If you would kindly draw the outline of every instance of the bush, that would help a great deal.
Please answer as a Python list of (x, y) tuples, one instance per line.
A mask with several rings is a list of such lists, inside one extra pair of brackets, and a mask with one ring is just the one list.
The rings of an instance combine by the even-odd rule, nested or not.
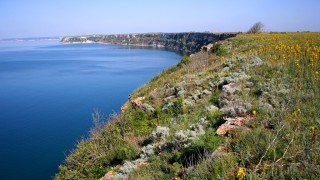
[(152, 127), (154, 126), (153, 121), (151, 121), (148, 119), (148, 115), (142, 110), (139, 108), (132, 108), (134, 109), (130, 109), (125, 116), (126, 119), (129, 120), (130, 127), (133, 132), (137, 135), (146, 135), (152, 131)]
[(227, 52), (227, 50), (220, 45), (222, 44), (214, 44), (212, 48), (211, 49), (212, 53), (214, 53), (218, 56), (222, 56), (226, 54)]
[(131, 160), (135, 158), (138, 154), (138, 153), (137, 149), (133, 146), (129, 144), (120, 144), (122, 145), (117, 145), (110, 154), (110, 160), (111, 165), (117, 165), (123, 163), (124, 160)]
[[(210, 112), (206, 113), (207, 119), (209, 123), (210, 126), (216, 126), (217, 124), (221, 125), (217, 122), (220, 121), (221, 121), (223, 113), (224, 112), (218, 111), (212, 111), (214, 112)], [(224, 123), (224, 120), (223, 121)]]

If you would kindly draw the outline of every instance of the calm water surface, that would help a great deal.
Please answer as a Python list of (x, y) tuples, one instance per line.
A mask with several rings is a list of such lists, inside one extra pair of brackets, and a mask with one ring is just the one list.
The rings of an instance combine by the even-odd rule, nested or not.
[(121, 106), (127, 99), (128, 94), (151, 79), (155, 75), (161, 71), (175, 64), (180, 60), (181, 56), (175, 53), (157, 49), (144, 49), (125, 46), (96, 44), (84, 44), (62, 45), (57, 40), (53, 41), (26, 41), (22, 42), (12, 41), (0, 41), (0, 179), (50, 179), (57, 171), (58, 166), (80, 138), (85, 137), (92, 124), (90, 117), (95, 108), (107, 115), (113, 112), (118, 112)]

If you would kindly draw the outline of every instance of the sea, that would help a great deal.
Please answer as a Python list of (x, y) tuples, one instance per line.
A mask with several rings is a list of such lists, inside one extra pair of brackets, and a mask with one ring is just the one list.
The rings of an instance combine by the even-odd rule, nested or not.
[(181, 58), (180, 54), (162, 49), (143, 47), (103, 44), (61, 44), (58, 39), (38, 39), (12, 40), (0, 40), (0, 179), (5, 180), (25, 179), (40, 180), (52, 179), (57, 172), (59, 166), (80, 140), (88, 137), (88, 131), (94, 126), (90, 115), (95, 111), (99, 111), (107, 120), (109, 115), (120, 111), (120, 107), (126, 102), (129, 94), (142, 85), (149, 81), (160, 72), (178, 63)]

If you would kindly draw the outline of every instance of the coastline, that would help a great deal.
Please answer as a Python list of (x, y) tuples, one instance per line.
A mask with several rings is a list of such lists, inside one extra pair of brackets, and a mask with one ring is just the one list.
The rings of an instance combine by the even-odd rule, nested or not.
[(135, 46), (143, 47), (147, 47), (166, 48), (173, 51), (188, 55), (195, 53), (201, 50), (202, 46), (229, 38), (236, 36), (237, 33), (207, 33), (189, 32), (187, 33), (156, 33), (134, 34), (126, 34), (104, 35), (97, 35), (75, 36), (67, 36), (61, 38), (61, 43), (64, 44), (94, 43), (105, 44), (115, 44)]

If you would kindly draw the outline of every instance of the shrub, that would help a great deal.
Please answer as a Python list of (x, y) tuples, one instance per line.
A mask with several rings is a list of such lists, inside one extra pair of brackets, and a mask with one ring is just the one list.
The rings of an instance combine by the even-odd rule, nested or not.
[(219, 56), (222, 56), (226, 54), (227, 52), (227, 50), (220, 45), (222, 44), (214, 44), (212, 48), (211, 49), (212, 53), (214, 53)]
[(138, 153), (137, 149), (133, 146), (129, 144), (122, 144), (114, 147), (114, 148), (110, 154), (110, 159), (111, 165), (116, 165), (122, 163), (123, 163), (124, 160), (131, 160), (135, 158), (138, 154)]
[[(214, 126), (218, 124), (217, 123), (220, 125), (218, 122), (218, 120), (219, 122), (221, 118), (222, 119), (223, 112), (219, 111), (212, 111), (214, 112), (210, 112), (206, 113), (207, 119), (209, 123), (210, 126)], [(224, 120), (223, 121), (224, 123)]]
[(152, 130), (153, 125), (152, 121), (148, 120), (148, 117), (146, 113), (142, 110), (138, 108), (133, 108), (135, 109), (131, 109), (126, 116), (126, 118), (129, 120), (131, 129), (135, 134), (140, 135), (145, 135), (151, 132)]
[(219, 104), (219, 99), (222, 95), (222, 93), (220, 91), (216, 90), (215, 92), (211, 94), (209, 101), (211, 103), (216, 106), (220, 105)]

